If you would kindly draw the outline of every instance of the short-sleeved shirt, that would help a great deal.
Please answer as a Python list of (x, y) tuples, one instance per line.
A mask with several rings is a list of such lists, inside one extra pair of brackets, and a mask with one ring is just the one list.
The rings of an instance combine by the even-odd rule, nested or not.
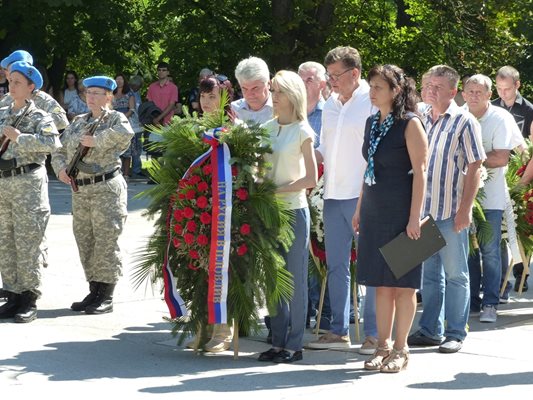
[(269, 97), (265, 104), (261, 109), (257, 110), (252, 110), (244, 98), (235, 101), (231, 103), (231, 108), (236, 114), (237, 118), (247, 123), (256, 123), (263, 124), (272, 119), (273, 117), (273, 108), (271, 95), (269, 93)]
[(317, 148), (320, 144), (320, 137), (322, 125), (322, 111), (324, 107), (325, 101), (322, 96), (312, 111), (307, 116), (310, 127), (311, 126), (315, 133), (314, 147)]
[(450, 106), (436, 121), (432, 121), (432, 106), (427, 107), (422, 119), (428, 135), (429, 149), (428, 155), (427, 190), (424, 211), (424, 215), (431, 214), (435, 220), (443, 220), (453, 217), (458, 211), (462, 198), (465, 175), (469, 164), (482, 160), (486, 158), (481, 135), (481, 128), (475, 117), (467, 111), (461, 108), (452, 100)]
[[(300, 121), (285, 125), (280, 125), (276, 118), (262, 125), (269, 132), (271, 145), (273, 150), (272, 154), (267, 154), (265, 158), (271, 164), (271, 168), (266, 175), (277, 185), (280, 186), (285, 185), (303, 178), (306, 174), (305, 165), (302, 149), (302, 144), (309, 139), (313, 140), (314, 136), (314, 132), (307, 121)], [(307, 207), (307, 200), (305, 188), (296, 192), (285, 192), (276, 194), (278, 198), (288, 204), (289, 209), (298, 209)]]
[[(489, 108), (482, 117), (478, 119), (481, 127), (481, 132), (484, 150), (488, 153), (494, 150), (511, 150), (515, 147), (513, 137), (520, 134), (518, 127), (511, 114), (503, 109), (499, 107), (489, 104)], [(508, 167), (500, 167), (496, 168), (486, 168), (489, 176), (483, 188), (484, 195), (481, 201), (482, 207), (487, 210), (503, 210), (505, 207), (505, 196), (506, 186), (505, 173)]]
[[(171, 104), (175, 105), (178, 101), (178, 87), (173, 83), (167, 80), (163, 85), (160, 85), (159, 81), (154, 82), (149, 86), (147, 94), (147, 99), (154, 102), (155, 105), (163, 111)], [(169, 124), (174, 113), (174, 108), (172, 108), (170, 112), (166, 115), (162, 122), (165, 125)]]
[(515, 102), (511, 107), (507, 107), (502, 99), (500, 98), (495, 99), (492, 103), (494, 105), (505, 109), (512, 114), (524, 138), (528, 138), (530, 136), (532, 123), (533, 123), (533, 104), (526, 99), (522, 97), (518, 91)]

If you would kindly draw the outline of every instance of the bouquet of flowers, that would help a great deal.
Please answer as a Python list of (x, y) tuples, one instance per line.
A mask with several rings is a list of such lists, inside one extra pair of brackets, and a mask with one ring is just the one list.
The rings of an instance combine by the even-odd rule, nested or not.
[[(210, 145), (202, 139), (203, 132), (221, 127), (217, 140), (228, 148), (231, 155), (229, 159), (231, 188), (231, 225), (229, 229), (229, 261), (227, 293), (227, 320), (236, 319), (241, 332), (247, 334), (258, 329), (258, 310), (266, 304), (271, 314), (275, 315), (275, 306), (281, 299), (288, 300), (293, 292), (292, 276), (285, 268), (280, 251), (291, 244), (293, 237), (291, 226), (292, 215), (275, 196), (275, 185), (265, 177), (266, 166), (263, 155), (270, 151), (266, 132), (258, 126), (231, 125), (223, 112), (224, 104), (221, 104), (221, 113), (200, 118), (196, 115), (174, 120), (170, 126), (155, 130), (164, 140), (156, 144), (164, 154), (160, 162), (153, 161), (149, 172), (158, 185), (142, 194), (152, 199), (146, 214), (155, 218), (155, 232), (150, 238), (146, 248), (140, 252), (134, 278), (136, 285), (149, 278), (153, 282), (170, 279), (187, 309), (187, 314), (172, 319), (174, 335), (181, 332), (180, 343), (189, 335), (201, 333), (204, 338), (208, 319), (208, 298), (213, 290), (210, 271), (217, 256), (212, 250), (220, 233), (215, 209), (221, 207), (217, 200), (213, 165), (208, 158), (202, 159)], [(171, 269), (171, 277), (165, 277), (164, 265)]]
[(533, 147), (530, 141), (526, 140), (528, 147), (524, 152), (512, 154), (510, 158), (506, 175), (506, 179), (509, 190), (516, 228), (517, 237), (523, 248), (526, 258), (530, 258), (533, 253), (533, 184), (522, 185), (519, 182), (533, 154)]

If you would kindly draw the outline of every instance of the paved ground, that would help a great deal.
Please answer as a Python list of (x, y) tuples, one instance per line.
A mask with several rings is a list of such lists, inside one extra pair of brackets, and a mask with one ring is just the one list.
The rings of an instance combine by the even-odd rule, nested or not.
[[(83, 298), (87, 290), (71, 230), (70, 189), (56, 181), (51, 181), (50, 188), (53, 214), (48, 228), (51, 267), (44, 271), (43, 295), (38, 304), (40, 317), (29, 325), (0, 322), (0, 397), (6, 400), (12, 393), (21, 399), (37, 396), (58, 399), (76, 398), (129, 399), (177, 398), (202, 399), (215, 395), (217, 399), (265, 398), (278, 399), (314, 399), (353, 398), (360, 395), (399, 399), (482, 398), (509, 398), (521, 394), (531, 395), (533, 388), (533, 297), (530, 292), (500, 308), (500, 316), (496, 324), (481, 324), (471, 317), (471, 331), (462, 352), (451, 355), (440, 354), (434, 349), (412, 349), (411, 363), (406, 371), (392, 376), (363, 370), (364, 357), (356, 353), (360, 343), (354, 342), (351, 351), (304, 351), (304, 361), (290, 365), (273, 365), (256, 362), (257, 353), (269, 349), (262, 336), (240, 339), (241, 354), (238, 360), (233, 360), (233, 352), (227, 352), (215, 355), (198, 355), (177, 346), (163, 317), (168, 314), (158, 290), (147, 286), (135, 290), (131, 284), (131, 270), (135, 252), (141, 249), (153, 225), (141, 215), (146, 202), (130, 198), (130, 213), (122, 240), (126, 262), (125, 275), (117, 287), (114, 313), (100, 316), (89, 316), (69, 311), (70, 302)], [(150, 187), (141, 183), (130, 183), (130, 196)]]

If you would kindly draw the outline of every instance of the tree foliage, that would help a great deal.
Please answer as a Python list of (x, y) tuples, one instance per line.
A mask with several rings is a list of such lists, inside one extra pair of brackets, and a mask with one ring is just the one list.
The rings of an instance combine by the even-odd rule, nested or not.
[(515, 65), (521, 73), (525, 93), (532, 94), (533, 68), (533, 32), (530, 27), (533, 16), (533, 2), (526, 0), (503, 1), (495, 0), (296, 0), (68, 0), (0, 0), (0, 54), (5, 55), (17, 48), (25, 48), (33, 53), (39, 65), (46, 68), (51, 84), (57, 89), (61, 84), (65, 69), (74, 69), (82, 75), (97, 73), (140, 73), (148, 81), (154, 79), (155, 65), (162, 58), (170, 63), (174, 79), (181, 88), (194, 87), (199, 69), (208, 67), (231, 77), (238, 60), (255, 54), (265, 59), (273, 72), (283, 68), (295, 69), (301, 62), (309, 60), (322, 61), (329, 48), (341, 45), (352, 45), (361, 51), (365, 70), (377, 63), (396, 63), (416, 77), (435, 64), (446, 63), (453, 66), (461, 73), (481, 72), (492, 76), (501, 65)]

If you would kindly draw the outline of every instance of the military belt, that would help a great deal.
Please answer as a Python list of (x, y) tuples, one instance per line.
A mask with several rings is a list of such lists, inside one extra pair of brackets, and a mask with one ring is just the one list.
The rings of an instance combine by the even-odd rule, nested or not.
[(5, 178), (12, 177), (17, 175), (26, 174), (31, 172), (41, 167), (41, 165), (36, 163), (32, 163), (27, 165), (17, 167), (12, 169), (1, 171), (0, 172), (0, 178)]
[(102, 175), (96, 175), (86, 178), (80, 179), (76, 179), (76, 184), (79, 186), (83, 186), (107, 181), (119, 175), (120, 173), (120, 169), (117, 169), (109, 173)]

